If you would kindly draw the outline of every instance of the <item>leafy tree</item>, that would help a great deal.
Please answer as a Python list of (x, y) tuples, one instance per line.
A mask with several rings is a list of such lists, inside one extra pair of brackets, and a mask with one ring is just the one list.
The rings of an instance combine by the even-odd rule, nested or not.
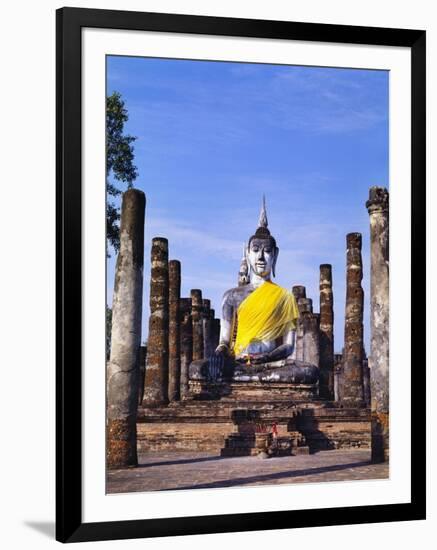
[(107, 141), (106, 162), (106, 172), (107, 206), (106, 214), (107, 220), (107, 250), (111, 245), (117, 253), (120, 245), (119, 234), (119, 224), (120, 214), (119, 207), (109, 198), (119, 196), (123, 191), (110, 181), (110, 176), (114, 180), (126, 184), (127, 189), (131, 188), (138, 175), (137, 168), (133, 163), (134, 157), (134, 149), (132, 144), (137, 138), (133, 136), (124, 134), (124, 125), (128, 119), (128, 113), (124, 103), (119, 92), (114, 92), (106, 99), (106, 137)]

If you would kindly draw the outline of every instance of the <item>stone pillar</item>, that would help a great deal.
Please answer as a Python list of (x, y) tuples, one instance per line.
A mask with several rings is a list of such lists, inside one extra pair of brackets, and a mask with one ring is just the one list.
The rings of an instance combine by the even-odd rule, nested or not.
[(368, 364), (368, 359), (364, 357), (363, 362), (363, 386), (365, 407), (369, 409), (371, 405), (371, 401), (370, 378), (370, 370)]
[[(299, 319), (297, 320), (295, 338), (295, 347), (291, 357), (295, 360), (303, 361), (303, 331), (302, 314), (303, 312), (311, 302), (306, 302), (306, 291), (305, 286), (301, 285), (296, 285), (292, 287), (292, 291), (298, 306), (299, 314)], [(302, 299), (305, 302), (301, 302)]]
[(342, 354), (334, 354), (334, 400), (337, 402), (341, 402), (341, 391), (342, 373), (343, 369)]
[(347, 282), (345, 316), (345, 328), (342, 383), (342, 405), (349, 407), (361, 407), (365, 405), (364, 399), (363, 376), (363, 318), (364, 292), (361, 285), (362, 277), (362, 260), (361, 255), (362, 237), (360, 233), (349, 233), (347, 237)]
[(298, 305), (299, 312), (300, 314), (309, 313), (313, 313), (313, 303), (312, 299), (308, 298), (300, 298), (297, 303)]
[(319, 391), (320, 397), (333, 400), (334, 394), (334, 316), (333, 301), (332, 278), (332, 265), (323, 263), (320, 267), (320, 281), (319, 285), (320, 293), (320, 368)]
[(201, 290), (197, 289), (191, 289), (192, 311), (193, 337), (193, 360), (199, 360), (204, 358), (203, 328), (202, 317), (202, 311), (203, 307), (202, 294)]
[(296, 302), (298, 302), (300, 298), (306, 298), (306, 290), (305, 286), (301, 285), (296, 285), (292, 287), (292, 291), (294, 296), (296, 300)]
[(112, 310), (111, 352), (107, 368), (107, 468), (117, 468), (137, 465), (136, 431), (139, 373), (139, 357), (141, 336), (143, 273), (144, 236), (145, 196), (143, 192), (136, 189), (130, 189), (123, 194), (120, 230), (120, 249), (116, 265)]
[(305, 337), (305, 330), (307, 326), (307, 323), (304, 323), (304, 319), (307, 314), (312, 314), (313, 310), (312, 303), (312, 299), (302, 297), (297, 300), (297, 302), (299, 313), (299, 318), (297, 322), (296, 337), (296, 355), (295, 359), (299, 361), (305, 361), (305, 351), (304, 347)]
[(144, 393), (145, 374), (146, 364), (147, 350), (147, 346), (140, 346), (139, 363), (139, 374), (138, 403), (139, 407), (142, 404)]
[(214, 352), (216, 348), (217, 348), (219, 344), (220, 334), (220, 330), (221, 326), (220, 323), (220, 319), (214, 318), (213, 321), (213, 339), (212, 348)]
[(303, 338), (303, 360), (314, 365), (319, 366), (319, 315), (309, 312), (305, 312), (302, 316)]
[(149, 332), (143, 407), (156, 407), (168, 404), (169, 330), (169, 277), (168, 254), (168, 242), (166, 238), (157, 237), (152, 240), (151, 259), (150, 304)]
[(217, 346), (215, 343), (215, 315), (215, 311), (212, 307), (210, 310), (210, 338), (209, 342), (210, 350), (210, 356), (214, 353)]
[(180, 398), (185, 400), (188, 395), (189, 385), (189, 380), (188, 376), (189, 372), (189, 367), (192, 361), (193, 339), (193, 332), (191, 312), (191, 298), (180, 298), (180, 320), (181, 324), (180, 329), (180, 360), (181, 364), (180, 385)]
[(180, 327), (179, 308), (181, 281), (181, 263), (177, 260), (171, 260), (169, 263), (169, 376), (168, 397), (170, 402), (180, 400)]
[(210, 299), (203, 299), (202, 327), (203, 333), (204, 359), (210, 357), (212, 353), (212, 347), (211, 343), (212, 335), (212, 327), (211, 316)]
[(366, 204), (370, 217), (371, 257), (371, 347), (369, 360), (371, 391), (372, 440), (372, 462), (388, 461), (389, 457), (389, 194), (385, 188), (377, 187), (370, 187), (369, 198)]

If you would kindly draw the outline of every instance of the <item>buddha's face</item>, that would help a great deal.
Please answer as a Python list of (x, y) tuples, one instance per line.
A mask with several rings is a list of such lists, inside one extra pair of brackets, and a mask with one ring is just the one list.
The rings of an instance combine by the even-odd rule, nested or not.
[(250, 241), (250, 245), (247, 254), (247, 258), (252, 271), (257, 275), (264, 278), (271, 274), (277, 255), (277, 248), (274, 247), (270, 239), (254, 238)]

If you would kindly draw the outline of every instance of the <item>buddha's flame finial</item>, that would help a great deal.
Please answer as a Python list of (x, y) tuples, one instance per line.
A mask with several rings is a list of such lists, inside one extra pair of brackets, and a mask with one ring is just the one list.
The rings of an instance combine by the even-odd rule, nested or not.
[(267, 217), (265, 199), (265, 195), (263, 195), (263, 201), (258, 223), (258, 227), (267, 228), (268, 226), (268, 221)]

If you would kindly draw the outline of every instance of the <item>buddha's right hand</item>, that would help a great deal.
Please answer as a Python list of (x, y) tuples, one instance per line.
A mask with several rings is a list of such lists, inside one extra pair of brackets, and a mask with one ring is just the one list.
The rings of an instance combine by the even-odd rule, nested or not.
[(224, 369), (225, 365), (225, 355), (222, 353), (216, 351), (216, 352), (208, 358), (207, 362), (208, 376), (209, 381), (215, 381), (223, 376)]
[(213, 355), (209, 356), (207, 361), (208, 369), (208, 378), (211, 380), (216, 380), (224, 375), (226, 363), (228, 362), (231, 357), (231, 353), (228, 346), (222, 342), (216, 349)]

